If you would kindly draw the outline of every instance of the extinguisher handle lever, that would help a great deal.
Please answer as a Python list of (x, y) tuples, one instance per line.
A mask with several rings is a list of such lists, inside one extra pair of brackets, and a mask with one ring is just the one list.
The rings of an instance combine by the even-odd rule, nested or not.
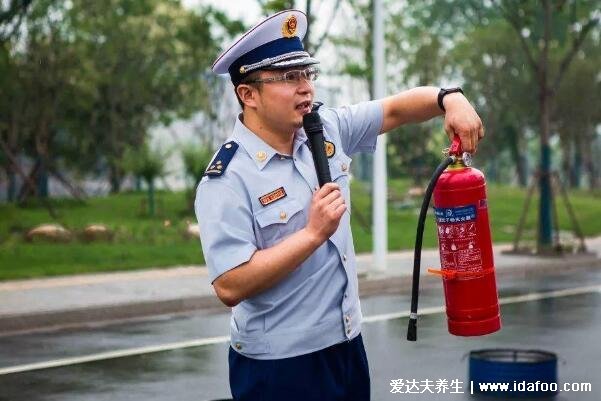
[(449, 151), (449, 155), (453, 155), (460, 156), (462, 153), (461, 141), (459, 135), (455, 134), (454, 135)]

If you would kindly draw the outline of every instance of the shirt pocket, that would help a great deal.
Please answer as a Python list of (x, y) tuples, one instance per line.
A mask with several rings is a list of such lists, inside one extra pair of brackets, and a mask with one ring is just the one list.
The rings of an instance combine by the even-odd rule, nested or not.
[(345, 199), (345, 202), (347, 206), (347, 210), (350, 214), (351, 206), (350, 183), (350, 168), (352, 159), (341, 152), (329, 161), (330, 170), (332, 181), (338, 184)]
[(301, 229), (306, 225), (305, 216), (302, 205), (297, 199), (291, 198), (286, 198), (277, 202), (265, 209), (258, 211), (254, 216), (259, 229), (260, 243), (266, 248), (277, 244), (290, 235)]

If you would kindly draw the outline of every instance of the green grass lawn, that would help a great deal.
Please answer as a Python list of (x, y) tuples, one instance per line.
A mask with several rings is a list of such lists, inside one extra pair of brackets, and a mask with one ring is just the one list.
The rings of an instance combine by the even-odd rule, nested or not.
[[(194, 213), (188, 208), (188, 201), (184, 192), (159, 192), (157, 196), (157, 215), (151, 218), (146, 215), (142, 203), (145, 199), (145, 193), (128, 193), (112, 196), (88, 199), (85, 204), (70, 200), (52, 200), (58, 215), (53, 221), (44, 207), (35, 205), (19, 208), (12, 205), (0, 204), (0, 280), (34, 277), (169, 266), (181, 264), (204, 264), (200, 242), (196, 239), (186, 239), (182, 234), (186, 226), (186, 221), (195, 221)], [(409, 186), (408, 181), (396, 180), (390, 182), (391, 201), (388, 213), (389, 221), (389, 250), (409, 249), (413, 247), (418, 213), (421, 199), (406, 203), (401, 199)], [(525, 200), (525, 191), (517, 188), (493, 185), (488, 187), (490, 213), (494, 242), (511, 242)], [(77, 233), (89, 224), (102, 223), (114, 230), (115, 234), (111, 242), (86, 243), (76, 239), (68, 243), (26, 243), (23, 235), (36, 224), (56, 222)], [(370, 224), (371, 216), (371, 200), (365, 184), (355, 181), (352, 186), (352, 227), (357, 252), (367, 252), (371, 250), (372, 240)], [(585, 236), (601, 235), (601, 203), (599, 197), (583, 191), (574, 191), (569, 195)], [(425, 228), (424, 247), (436, 247), (436, 242), (433, 219), (430, 215)], [(526, 227), (531, 236), (536, 223), (535, 207), (538, 201), (534, 198)], [(558, 209), (561, 229), (568, 229), (567, 212), (560, 201)], [(164, 226), (167, 219), (172, 224)]]

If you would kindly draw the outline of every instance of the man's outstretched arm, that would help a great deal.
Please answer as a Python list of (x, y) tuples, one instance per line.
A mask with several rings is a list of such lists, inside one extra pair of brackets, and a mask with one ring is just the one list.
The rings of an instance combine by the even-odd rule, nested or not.
[(472, 153), (476, 151), (478, 142), (484, 135), (484, 128), (478, 115), (464, 95), (458, 92), (447, 94), (443, 99), (443, 103), (446, 113), (438, 107), (438, 94), (440, 89), (436, 87), (417, 87), (386, 98), (382, 99), (383, 111), (383, 122), (381, 133), (386, 132), (405, 124), (422, 122), (444, 114), (444, 128), (451, 140), (456, 133), (460, 137), (463, 150)]

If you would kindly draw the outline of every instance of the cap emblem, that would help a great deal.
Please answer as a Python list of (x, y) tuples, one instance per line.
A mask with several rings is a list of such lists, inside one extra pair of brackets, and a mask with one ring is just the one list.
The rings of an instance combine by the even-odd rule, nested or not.
[(297, 20), (295, 16), (291, 15), (287, 18), (286, 18), (282, 26), (282, 32), (283, 36), (289, 38), (295, 36), (297, 28)]

